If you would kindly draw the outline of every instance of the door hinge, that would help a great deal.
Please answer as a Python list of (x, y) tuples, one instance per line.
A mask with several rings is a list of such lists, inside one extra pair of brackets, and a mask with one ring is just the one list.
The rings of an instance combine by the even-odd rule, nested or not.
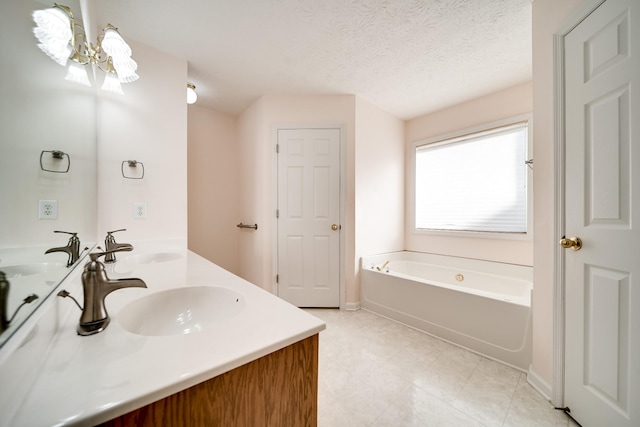
[(277, 273), (276, 278), (276, 283), (279, 283), (279, 276)]
[(276, 153), (279, 153), (279, 144), (276, 144)]
[(276, 209), (276, 218), (279, 218), (279, 209)]

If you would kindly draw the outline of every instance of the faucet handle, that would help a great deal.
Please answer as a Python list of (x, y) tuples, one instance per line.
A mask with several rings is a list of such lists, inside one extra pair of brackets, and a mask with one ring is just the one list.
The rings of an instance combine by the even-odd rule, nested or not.
[(124, 231), (126, 231), (126, 229), (120, 229), (112, 231), (107, 231), (107, 236), (111, 236), (113, 232), (114, 233)]
[(124, 246), (117, 248), (108, 250), (100, 252), (94, 252), (89, 254), (89, 256), (91, 260), (91, 262), (95, 262), (102, 256), (117, 252), (126, 251), (131, 251), (133, 250), (133, 246)]
[(77, 232), (71, 232), (55, 230), (54, 233), (58, 233), (69, 234), (73, 237), (70, 238), (77, 238)]

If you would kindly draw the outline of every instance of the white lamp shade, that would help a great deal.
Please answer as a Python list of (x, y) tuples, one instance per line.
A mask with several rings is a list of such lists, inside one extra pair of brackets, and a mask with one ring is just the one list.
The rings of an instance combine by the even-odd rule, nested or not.
[(110, 56), (114, 58), (120, 58), (125, 59), (131, 57), (132, 53), (130, 46), (125, 42), (116, 29), (107, 27), (104, 33), (104, 37), (101, 43), (103, 50)]
[(188, 85), (187, 88), (187, 103), (190, 104), (194, 104), (197, 100), (197, 94), (195, 91), (195, 86), (192, 87)]
[(37, 25), (33, 30), (34, 34), (39, 42), (38, 47), (60, 65), (65, 66), (68, 59), (73, 51), (73, 49), (70, 43), (72, 37), (71, 22), (70, 16), (64, 11), (57, 7), (47, 9), (34, 11), (32, 16), (34, 21)]
[(118, 76), (114, 73), (107, 73), (103, 84), (101, 89), (106, 91), (119, 94), (123, 94), (122, 88), (119, 81)]
[(112, 63), (118, 75), (118, 77), (121, 83), (129, 83), (135, 81), (140, 77), (135, 72), (137, 69), (138, 65), (132, 58), (128, 57), (124, 58), (120, 57), (112, 57)]
[(69, 66), (67, 74), (65, 78), (66, 80), (86, 86), (92, 86), (88, 78), (87, 70), (84, 66), (72, 61)]

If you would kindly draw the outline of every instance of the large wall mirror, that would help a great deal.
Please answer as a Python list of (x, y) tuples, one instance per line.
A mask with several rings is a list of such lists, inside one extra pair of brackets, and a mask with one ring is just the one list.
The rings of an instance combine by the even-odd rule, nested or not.
[[(34, 10), (51, 7), (53, 3), (40, 0), (3, 1), (0, 6), (0, 130), (1, 134), (0, 157), (0, 271), (5, 271), (9, 284), (6, 313), (9, 319), (28, 295), (36, 294), (38, 299), (22, 307), (7, 329), (0, 333), (1, 346), (53, 291), (72, 269), (67, 267), (68, 256), (63, 251), (44, 255), (47, 248), (66, 246), (70, 236), (53, 231), (75, 232), (81, 243), (80, 250), (93, 245), (97, 240), (96, 108), (95, 85), (88, 87), (64, 80), (68, 70), (47, 57), (38, 47), (32, 31), (34, 24), (31, 17)], [(81, 21), (79, 0), (69, 0), (64, 3), (73, 10), (77, 21)]]

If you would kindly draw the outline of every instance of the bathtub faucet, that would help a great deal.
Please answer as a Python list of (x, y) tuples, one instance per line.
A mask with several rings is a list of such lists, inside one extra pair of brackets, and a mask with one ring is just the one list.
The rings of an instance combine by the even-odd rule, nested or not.
[(382, 271), (386, 268), (389, 263), (389, 260), (387, 260), (380, 266), (375, 266), (376, 270), (381, 271)]

